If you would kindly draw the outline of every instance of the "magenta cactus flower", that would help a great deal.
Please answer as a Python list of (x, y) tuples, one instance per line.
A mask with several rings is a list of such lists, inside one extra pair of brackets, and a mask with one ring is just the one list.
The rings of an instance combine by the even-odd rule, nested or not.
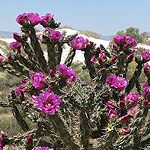
[(146, 63), (145, 62), (144, 69), (144, 73), (147, 74), (145, 75), (150, 74), (150, 62)]
[(27, 86), (22, 84), (17, 88), (16, 89), (15, 91), (16, 95), (22, 95), (23, 96), (25, 91), (27, 88)]
[(144, 86), (143, 93), (144, 98), (149, 99), (150, 97), (150, 85), (149, 87), (146, 83)]
[(58, 31), (54, 31), (54, 30), (50, 32), (50, 38), (54, 41), (56, 42), (60, 40), (61, 38), (62, 40), (62, 34)]
[(54, 115), (60, 108), (61, 101), (59, 97), (55, 94), (52, 92), (44, 91), (46, 92), (41, 93), (40, 95), (35, 97), (34, 100), (33, 104), (35, 108), (39, 109), (40, 110), (46, 114), (50, 115)]
[(127, 81), (123, 78), (115, 75), (114, 74), (109, 76), (106, 78), (106, 83), (107, 83), (112, 87), (116, 88), (116, 89), (120, 90), (124, 89), (127, 85)]
[(45, 88), (46, 84), (46, 75), (41, 72), (34, 72), (36, 73), (32, 73), (29, 75), (33, 82), (32, 86), (36, 88), (36, 89), (43, 90), (41, 89)]
[(17, 23), (18, 23), (23, 26), (29, 25), (30, 24), (34, 26), (40, 23), (41, 19), (38, 13), (22, 13), (24, 14), (20, 14), (16, 19)]
[(134, 106), (136, 106), (139, 100), (139, 95), (137, 93), (133, 92), (131, 94), (130, 92), (127, 96), (126, 95), (124, 99), (125, 101), (126, 102), (131, 105)]
[(135, 39), (130, 36), (127, 36), (123, 34), (122, 35), (114, 37), (114, 39), (113, 39), (115, 44), (119, 47), (123, 48), (124, 49), (130, 49), (128, 48), (134, 49), (137, 45), (137, 43)]
[(20, 51), (21, 47), (22, 46), (20, 42), (11, 42), (13, 43), (9, 43), (11, 44), (9, 45), (12, 50), (15, 50)]
[(142, 51), (141, 54), (142, 57), (145, 62), (150, 61), (150, 52), (146, 51)]
[(40, 24), (44, 26), (45, 27), (47, 23), (48, 22), (49, 22), (53, 19), (53, 15), (49, 13), (48, 12), (45, 16), (41, 16), (41, 19)]
[(78, 78), (78, 77), (74, 71), (74, 70), (69, 67), (68, 67), (64, 65), (61, 64), (57, 66), (58, 73), (63, 77), (67, 79), (67, 83), (70, 83)]
[(22, 13), (24, 14), (20, 14), (16, 19), (16, 22), (23, 26), (26, 25), (27, 25), (28, 21), (27, 17), (27, 13)]
[(119, 46), (123, 46), (125, 43), (125, 35), (123, 34), (119, 36), (115, 36), (113, 39), (114, 43)]
[(87, 39), (84, 39), (84, 38), (80, 36), (81, 37), (77, 37), (72, 41), (71, 45), (73, 49), (80, 50), (85, 49), (87, 46), (87, 41), (88, 43)]

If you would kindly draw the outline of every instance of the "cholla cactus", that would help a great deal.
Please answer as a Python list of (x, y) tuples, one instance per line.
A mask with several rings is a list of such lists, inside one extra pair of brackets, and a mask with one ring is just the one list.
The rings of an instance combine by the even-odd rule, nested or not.
[[(1, 55), (0, 67), (4, 68), (10, 73), (23, 79), (21, 85), (11, 92), (12, 93), (8, 96), (9, 104), (0, 102), (1, 107), (10, 107), (15, 118), (25, 134), (20, 134), (13, 137), (9, 137), (3, 133), (0, 143), (3, 146), (13, 144), (23, 144), (26, 150), (56, 150), (60, 149), (71, 150), (82, 150), (127, 149), (140, 149), (147, 146), (149, 139), (149, 133), (150, 129), (147, 123), (143, 124), (148, 115), (150, 92), (149, 64), (150, 58), (150, 53), (147, 51), (142, 52), (141, 56), (135, 57), (136, 47), (137, 43), (132, 37), (123, 35), (114, 37), (114, 44), (111, 50), (107, 51), (101, 44), (98, 48), (93, 42), (89, 41), (83, 37), (79, 37), (76, 35), (66, 36), (57, 29), (60, 24), (55, 22), (53, 15), (47, 14), (41, 17), (36, 13), (25, 13), (18, 16), (16, 20), (21, 26), (22, 35), (14, 33), (14, 39), (17, 41), (10, 44), (11, 51), (5, 56)], [(89, 85), (78, 77), (74, 70), (70, 68), (77, 50), (84, 51), (85, 64), (91, 78), (91, 84)], [(60, 64), (63, 50), (64, 43), (70, 45), (70, 51), (64, 64)], [(129, 63), (133, 61), (137, 63), (133, 76), (129, 79), (127, 76)], [(37, 35), (34, 28), (39, 23), (45, 28), (41, 35)], [(147, 79), (144, 84), (139, 81), (143, 66)], [(43, 136), (49, 137), (49, 142), (44, 141)], [(42, 44), (46, 45), (46, 50), (42, 50)], [(93, 143), (93, 139), (97, 139), (97, 144)], [(30, 118), (30, 124), (25, 120)], [(48, 55), (47, 59), (44, 54)]]

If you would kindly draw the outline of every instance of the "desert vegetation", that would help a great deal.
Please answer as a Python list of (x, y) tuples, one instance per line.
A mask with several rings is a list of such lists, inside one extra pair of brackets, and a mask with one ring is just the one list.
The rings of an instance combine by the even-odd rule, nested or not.
[[(57, 30), (60, 24), (55, 21), (52, 14), (47, 14), (43, 17), (36, 13), (25, 13), (19, 15), (16, 20), (21, 26), (22, 34), (14, 33), (15, 42), (9, 43), (10, 50), (6, 55), (0, 54), (0, 63), (1, 71), (0, 78), (2, 91), (8, 87), (7, 93), (1, 93), (0, 106), (1, 119), (0, 120), (0, 149), (4, 149), (9, 146), (12, 146), (11, 149), (42, 150), (113, 150), (130, 150), (139, 150), (148, 148), (150, 139), (149, 112), (150, 86), (150, 52), (146, 50), (142, 50), (138, 54), (136, 51), (137, 42), (135, 38), (124, 34), (118, 35), (114, 37), (109, 50), (105, 49), (103, 45), (96, 46), (96, 44), (81, 36), (75, 35), (66, 36)], [(78, 62), (72, 63), (77, 51), (84, 51), (85, 63)], [(60, 64), (62, 55), (64, 44), (70, 45), (70, 50), (64, 64)], [(37, 36), (35, 28), (38, 24), (42, 25), (44, 29), (40, 37)], [(49, 54), (47, 60), (44, 56), (45, 51)]]

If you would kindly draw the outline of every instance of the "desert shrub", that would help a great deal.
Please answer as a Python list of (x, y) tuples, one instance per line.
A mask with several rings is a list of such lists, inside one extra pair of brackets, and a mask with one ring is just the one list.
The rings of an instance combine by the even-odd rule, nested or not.
[[(50, 150), (54, 149), (71, 150), (92, 150), (90, 149), (99, 150), (138, 149), (147, 147), (149, 143), (149, 133), (150, 129), (147, 122), (149, 118), (150, 81), (150, 63), (150, 52), (144, 50), (140, 55), (134, 56), (137, 43), (134, 38), (124, 35), (114, 37), (112, 46), (110, 50), (106, 50), (103, 44), (96, 48), (96, 44), (88, 40), (81, 36), (75, 35), (66, 36), (57, 30), (60, 24), (55, 22), (53, 15), (47, 14), (41, 17), (36, 13), (26, 13), (18, 16), (16, 20), (21, 26), (22, 35), (14, 34), (16, 42), (10, 43), (11, 50), (6, 58), (1, 54), (1, 60), (0, 67), (6, 70), (13, 75), (21, 78), (22, 82), (18, 87), (11, 90), (6, 102), (0, 102), (0, 107), (10, 108), (11, 111), (22, 131), (21, 133), (15, 136), (4, 133), (0, 133), (0, 144), (1, 148), (7, 145), (15, 144), (24, 146), (26, 150), (36, 150), (40, 148)], [(83, 51), (85, 60), (84, 65), (80, 63), (72, 63), (77, 50)], [(64, 44), (70, 45), (70, 51), (64, 63), (60, 65)], [(45, 28), (41, 39), (36, 36), (35, 25), (40, 24)], [(41, 48), (41, 43), (46, 45), (46, 51)], [(142, 72), (145, 76), (145, 80), (140, 80)], [(48, 59), (43, 55), (47, 53)], [(8, 123), (6, 121), (1, 124)]]

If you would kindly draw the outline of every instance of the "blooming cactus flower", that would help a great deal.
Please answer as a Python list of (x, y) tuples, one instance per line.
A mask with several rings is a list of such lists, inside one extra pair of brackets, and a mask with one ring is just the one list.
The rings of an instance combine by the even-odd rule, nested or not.
[(47, 23), (48, 22), (49, 22), (53, 19), (53, 15), (48, 13), (44, 16), (41, 16), (41, 19), (40, 24), (44, 26), (45, 27)]
[(62, 34), (58, 31), (54, 31), (54, 30), (50, 32), (50, 36), (52, 40), (57, 42), (58, 41), (61, 39), (62, 39)]
[(114, 74), (109, 76), (106, 78), (106, 83), (107, 83), (111, 86), (119, 90), (120, 90), (124, 89), (127, 85), (127, 81), (123, 78), (115, 75)]
[(134, 49), (137, 45), (137, 43), (135, 39), (130, 36), (127, 36), (123, 34), (115, 37), (114, 36), (114, 40), (113, 38), (115, 44), (119, 47), (121, 47), (125, 49), (129, 49), (130, 48)]
[(52, 92), (50, 92), (46, 91), (42, 93), (38, 96), (34, 97), (34, 102), (33, 100), (34, 106), (34, 107), (38, 108), (40, 110), (45, 113), (49, 115), (53, 115), (59, 110), (61, 101), (59, 97), (55, 94)]
[(77, 37), (73, 40), (71, 45), (73, 49), (80, 50), (81, 50), (87, 47), (87, 39), (84, 39), (84, 38), (80, 36), (81, 37)]
[(58, 73), (62, 76), (67, 79), (67, 83), (70, 83), (78, 78), (78, 77), (74, 71), (74, 70), (69, 67), (68, 67), (64, 65), (61, 64), (57, 66)]
[(137, 93), (133, 92), (131, 93), (130, 93), (126, 96), (124, 97), (126, 98), (124, 98), (127, 103), (133, 106), (134, 106), (138, 103), (139, 97), (139, 95)]
[(20, 14), (16, 19), (17, 23), (18, 23), (23, 26), (28, 25), (30, 24), (34, 26), (40, 23), (41, 19), (38, 13), (22, 13), (24, 14)]
[(146, 51), (142, 51), (141, 54), (142, 57), (145, 62), (150, 61), (150, 52)]
[(34, 72), (36, 73), (32, 73), (29, 75), (33, 82), (32, 86), (36, 88), (37, 89), (41, 90), (45, 87), (46, 83), (46, 75), (41, 72)]
[(21, 43), (19, 42), (11, 42), (10, 45), (9, 45), (12, 50), (17, 50), (18, 52), (21, 48)]

